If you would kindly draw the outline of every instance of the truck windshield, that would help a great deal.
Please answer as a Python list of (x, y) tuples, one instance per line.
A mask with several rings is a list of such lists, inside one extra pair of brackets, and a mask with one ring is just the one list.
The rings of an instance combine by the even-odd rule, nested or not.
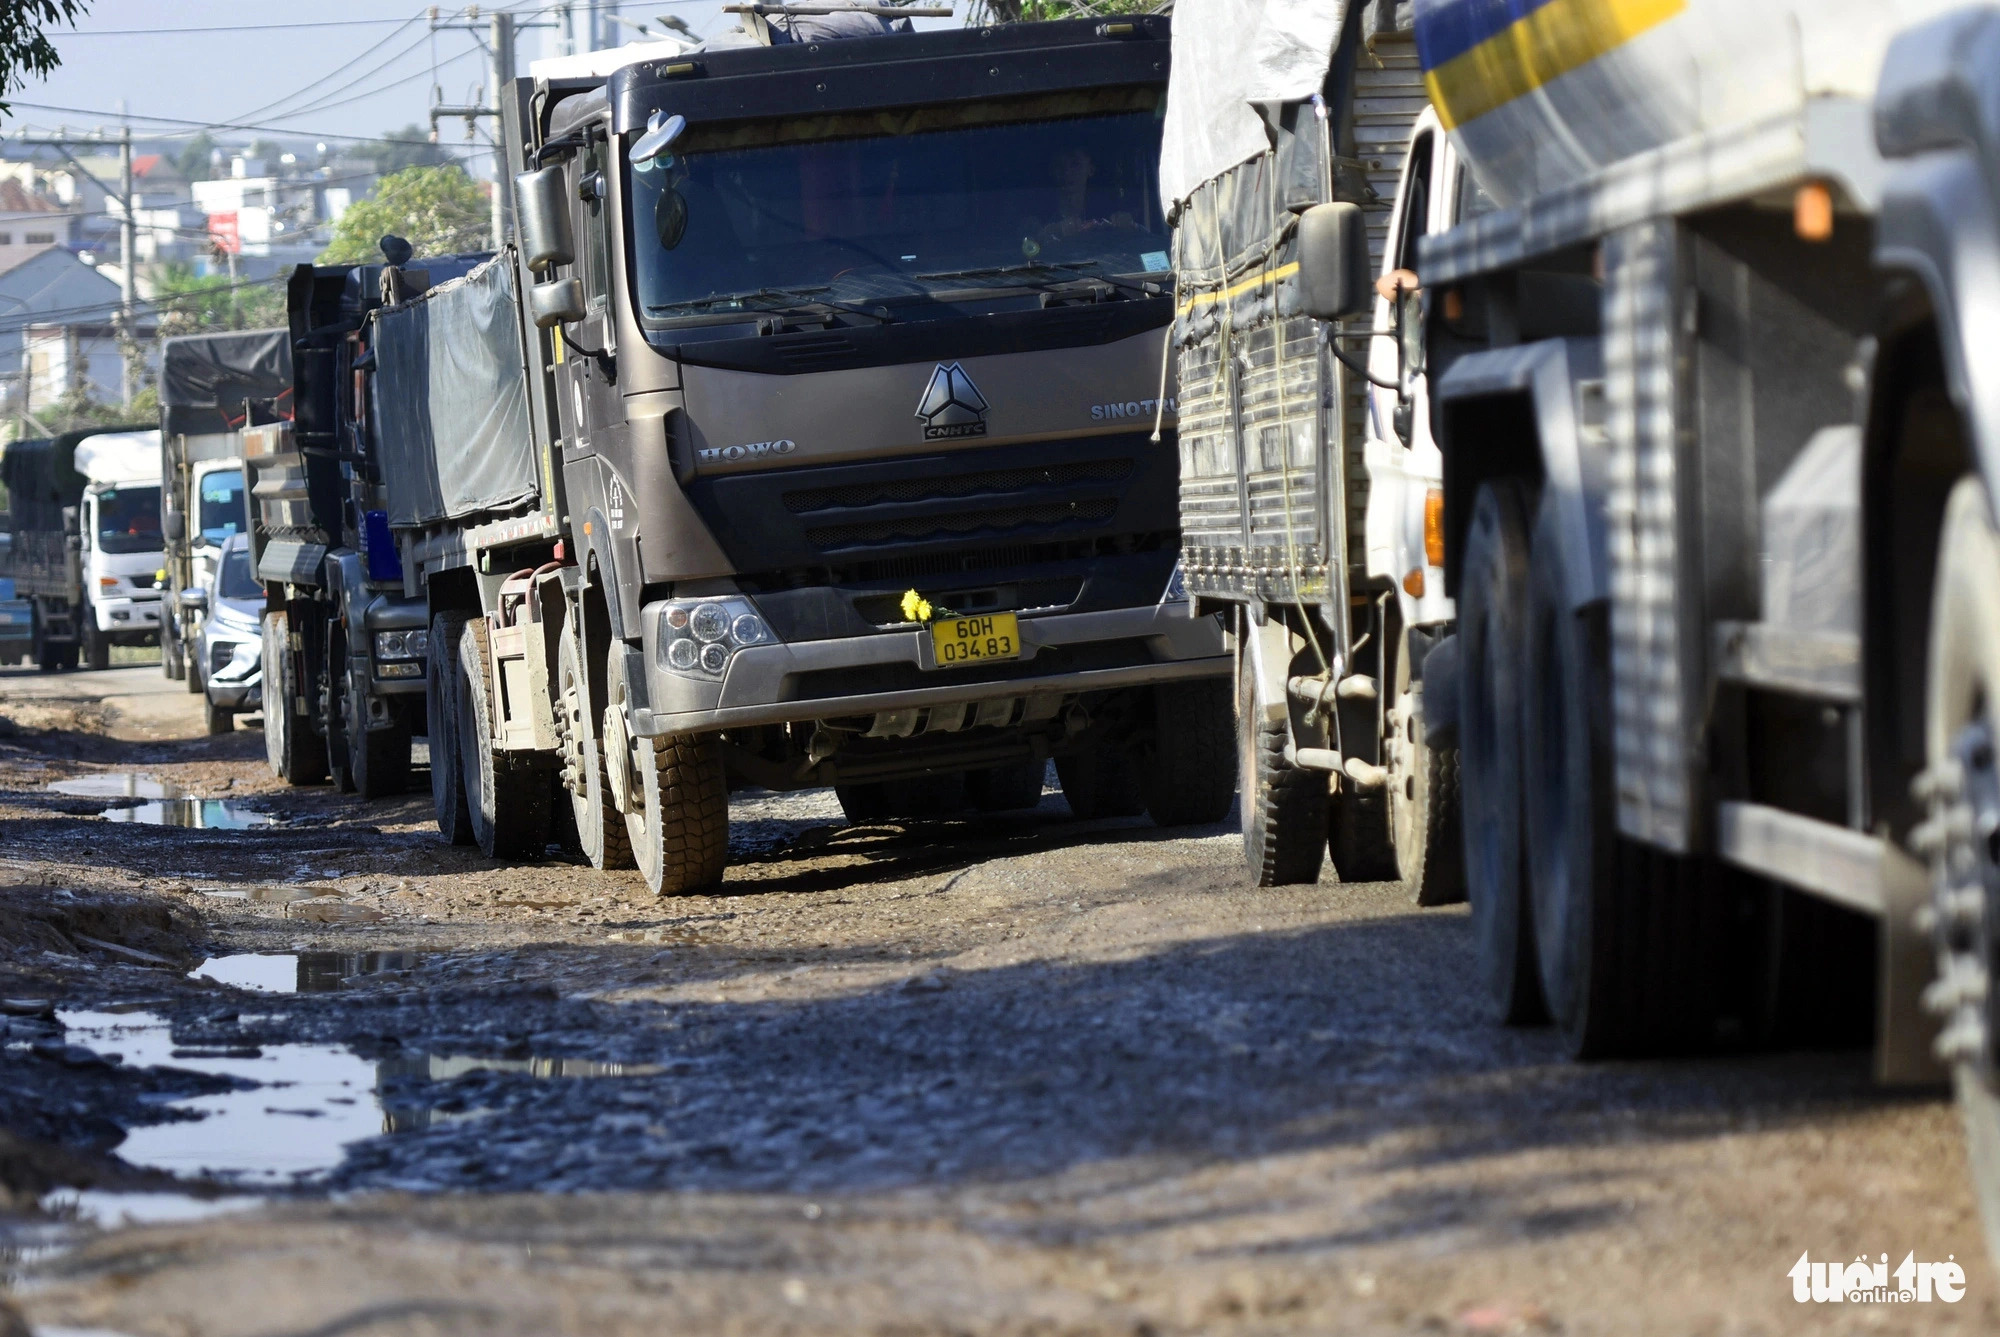
[(243, 472), (237, 469), (214, 471), (203, 476), (199, 485), (199, 535), (202, 540), (217, 545), (241, 530), (244, 522)]
[(162, 546), (160, 510), (161, 492), (158, 486), (141, 486), (107, 490), (97, 495), (97, 545), (101, 551), (111, 554), (126, 554), (160, 550)]
[(252, 576), (248, 550), (240, 547), (224, 553), (218, 573), (218, 590), (223, 599), (236, 600), (257, 600), (264, 597), (264, 590)]
[(987, 105), (834, 118), (840, 136), (785, 143), (789, 136), (826, 131), (783, 124), (690, 131), (674, 155), (635, 167), (631, 192), (639, 296), (647, 324), (715, 311), (781, 307), (801, 301), (894, 303), (942, 292), (1169, 272), (1169, 242), (1156, 184), (1161, 129), (1156, 89), (1127, 89), (1095, 94), (1095, 113), (1018, 119), (1036, 109)]

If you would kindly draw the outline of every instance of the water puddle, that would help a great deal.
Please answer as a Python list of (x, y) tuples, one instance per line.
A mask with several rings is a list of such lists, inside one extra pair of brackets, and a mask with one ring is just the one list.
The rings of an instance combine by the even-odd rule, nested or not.
[(216, 899), (268, 903), (289, 903), (317, 898), (337, 897), (342, 894), (338, 888), (314, 885), (283, 884), (279, 885), (262, 885), (245, 888), (205, 888), (203, 894)]
[(49, 783), (48, 791), (71, 796), (142, 800), (108, 807), (98, 815), (109, 821), (197, 829), (237, 830), (275, 824), (278, 819), (237, 802), (191, 797), (185, 790), (140, 773), (108, 772)]
[[(653, 1076), (663, 1071), (658, 1066), (547, 1056), (505, 1058), (413, 1052), (374, 1062), (341, 1045), (300, 1043), (187, 1046), (174, 1043), (169, 1022), (153, 1012), (58, 1010), (68, 1042), (120, 1060), (126, 1066), (180, 1069), (234, 1080), (240, 1088), (172, 1101), (173, 1121), (130, 1129), (115, 1153), (134, 1166), (253, 1188), (302, 1187), (340, 1165), (348, 1146), (363, 1139), (490, 1115), (494, 1111), (472, 1104), (458, 1081), (487, 1074), (554, 1080)], [(177, 1195), (78, 1194), (77, 1199), (103, 1224), (190, 1219), (236, 1199), (203, 1200)], [(307, 976), (335, 979), (364, 957), (325, 953), (261, 957), (261, 962), (284, 962), (293, 974), (288, 992), (298, 991)], [(380, 968), (408, 968), (420, 959), (416, 953), (364, 954)]]
[(412, 970), (424, 963), (425, 953), (409, 952), (340, 953), (336, 952), (268, 953), (235, 954), (209, 958), (189, 974), (190, 978), (207, 979), (244, 989), (274, 993), (315, 993), (336, 991), (353, 979), (372, 975)]

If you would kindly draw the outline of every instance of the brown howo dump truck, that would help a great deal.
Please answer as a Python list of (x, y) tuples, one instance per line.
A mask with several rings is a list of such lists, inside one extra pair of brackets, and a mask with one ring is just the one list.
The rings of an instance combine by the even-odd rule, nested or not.
[(726, 866), (728, 791), (833, 786), (852, 820), (1035, 805), (1050, 758), (1078, 816), (1148, 813), (1164, 826), (1222, 820), (1235, 792), (1230, 667), (1217, 621), (1193, 617), (1177, 573), (1176, 450), (1162, 343), (1172, 312), (1169, 247), (1156, 176), (1168, 57), (1167, 21), (1148, 17), (914, 33), (856, 14), (812, 18), (766, 9), (751, 41), (630, 64), (607, 77), (520, 79), (505, 110), (519, 242), (461, 279), (387, 286), (408, 296), (372, 313), (349, 350), (380, 418), (382, 468), (408, 592), (429, 600), (429, 751), (441, 830), (495, 855), (528, 855), (568, 835), (597, 866), (637, 866), (661, 893), (713, 885)]

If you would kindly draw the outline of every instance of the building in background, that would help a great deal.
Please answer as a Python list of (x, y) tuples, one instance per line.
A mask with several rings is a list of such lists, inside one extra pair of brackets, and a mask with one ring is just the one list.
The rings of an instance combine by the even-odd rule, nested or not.
[[(50, 246), (0, 273), (0, 414), (16, 419), (71, 395), (82, 395), (102, 404), (120, 402), (122, 354), (114, 327), (121, 297), (118, 283), (63, 246)], [(158, 364), (154, 314), (143, 303), (138, 309), (134, 333), (151, 366)]]

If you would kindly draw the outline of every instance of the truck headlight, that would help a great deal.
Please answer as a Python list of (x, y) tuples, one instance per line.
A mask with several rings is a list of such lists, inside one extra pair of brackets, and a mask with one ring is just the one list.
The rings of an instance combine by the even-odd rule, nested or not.
[(1172, 603), (1187, 602), (1188, 594), (1184, 568), (1181, 561), (1177, 560), (1162, 596), (1162, 603)]
[(669, 670), (687, 677), (722, 677), (735, 651), (751, 646), (773, 643), (777, 639), (747, 598), (725, 598), (668, 602), (661, 615), (660, 654)]
[(382, 631), (374, 634), (375, 658), (387, 660), (422, 659), (428, 652), (428, 632), (424, 628), (405, 631)]

